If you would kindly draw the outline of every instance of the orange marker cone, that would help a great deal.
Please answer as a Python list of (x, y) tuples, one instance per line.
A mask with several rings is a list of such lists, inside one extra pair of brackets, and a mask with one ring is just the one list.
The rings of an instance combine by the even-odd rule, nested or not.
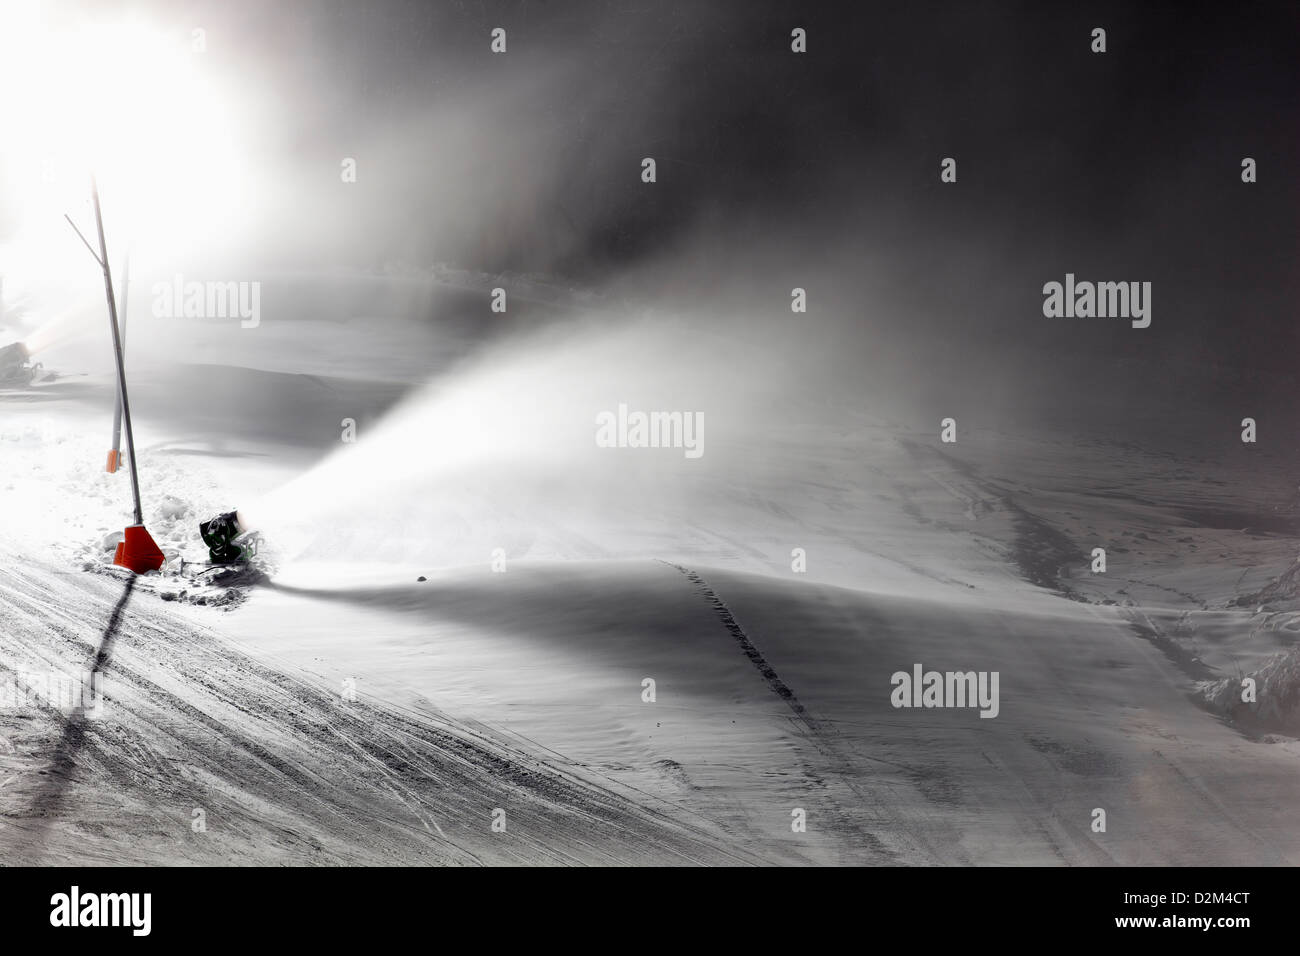
[(165, 560), (165, 556), (143, 525), (127, 526), (124, 533), (124, 541), (118, 545), (113, 564), (127, 568), (137, 574), (141, 574), (161, 568)]

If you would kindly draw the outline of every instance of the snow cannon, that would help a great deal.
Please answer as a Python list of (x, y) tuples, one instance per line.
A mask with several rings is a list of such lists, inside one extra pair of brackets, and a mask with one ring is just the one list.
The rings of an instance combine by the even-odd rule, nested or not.
[(160, 569), (166, 557), (143, 525), (133, 525), (126, 528), (124, 532), (124, 540), (117, 544), (113, 564), (126, 568), (137, 574), (141, 574)]
[(16, 342), (0, 349), (0, 385), (29, 385), (40, 366), (31, 364), (29, 351), (24, 343)]
[(209, 549), (210, 559), (213, 564), (230, 564), (245, 558), (245, 548), (235, 540), (247, 530), (240, 521), (237, 511), (230, 511), (216, 516), (199, 524), (200, 536)]

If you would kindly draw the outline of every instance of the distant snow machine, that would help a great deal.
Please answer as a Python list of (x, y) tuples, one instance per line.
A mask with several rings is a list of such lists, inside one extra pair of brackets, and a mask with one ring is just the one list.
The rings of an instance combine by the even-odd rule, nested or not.
[(25, 345), (19, 341), (0, 349), (0, 385), (16, 386), (27, 386), (31, 384), (37, 371), (43, 368), (39, 363), (30, 363), (30, 355)]
[(231, 511), (216, 516), (199, 524), (200, 536), (209, 549), (210, 560), (213, 565), (225, 565), (248, 561), (257, 551), (259, 536), (258, 532), (246, 529), (239, 520), (238, 511)]

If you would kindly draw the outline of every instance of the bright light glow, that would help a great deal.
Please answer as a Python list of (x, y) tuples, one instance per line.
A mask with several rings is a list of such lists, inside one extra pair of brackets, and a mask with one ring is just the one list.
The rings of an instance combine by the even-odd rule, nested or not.
[(164, 32), (140, 20), (93, 22), (52, 12), (52, 5), (24, 0), (2, 0), (0, 14), (0, 187), (17, 207), (19, 221), (44, 232), (52, 222), (71, 236), (60, 215), (70, 211), (83, 230), (94, 228), (85, 217), (88, 174), (93, 170), (99, 181), (109, 228), (117, 246), (142, 241), (169, 245), (227, 234), (248, 202), (241, 189), (242, 156), (231, 94), (208, 77), (206, 54), (192, 50), (189, 32)]
[(65, 311), (46, 321), (28, 336), (24, 342), (30, 355), (35, 356), (52, 346), (57, 345), (72, 335), (80, 333), (82, 325)]

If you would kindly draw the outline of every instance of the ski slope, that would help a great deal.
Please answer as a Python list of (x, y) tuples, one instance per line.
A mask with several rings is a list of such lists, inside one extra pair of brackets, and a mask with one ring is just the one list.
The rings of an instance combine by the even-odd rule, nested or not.
[[(886, 416), (840, 415), (833, 422), (770, 425), (761, 448), (712, 433), (710, 451), (687, 479), (625, 455), (594, 460), (532, 451), (397, 478), (383, 469), (324, 500), (338, 505), (276, 555), (271, 580), (226, 601), (159, 575), (130, 582), (108, 566), (112, 534), (130, 511), (123, 478), (99, 471), (112, 391), (99, 373), (1, 397), (6, 521), (0, 528), (0, 675), (101, 673), (102, 717), (48, 704), (0, 708), (0, 858), (12, 863), (563, 864), (1295, 864), (1300, 833), (1285, 811), (1300, 793), (1300, 747), (1290, 735), (1234, 725), (1202, 692), (1207, 683), (1253, 672), (1292, 647), (1297, 611), (1282, 585), (1296, 544), (1285, 527), (1243, 531), (1207, 517), (1231, 485), (1234, 464), (1200, 465), (1156, 503), (1124, 494), (1163, 459), (1098, 439), (1081, 454), (1042, 436), (975, 432), (954, 449)], [(428, 420), (395, 385), (299, 371), (209, 365), (141, 367), (137, 395), (146, 520), (166, 551), (196, 556), (196, 520), (283, 489), (327, 486), (332, 461), (365, 476), (367, 443), (322, 456), (343, 415), (411, 425), (414, 449)], [(900, 709), (891, 704), (891, 676), (919, 664), (940, 671), (998, 672), (1001, 698), (994, 720), (970, 708)], [(225, 405), (174, 396), (182, 380), (239, 396)], [(1116, 542), (1107, 575), (1089, 574), (1087, 553), (1097, 541)], [(1267, 511), (1271, 485), (1258, 479), (1246, 512)], [(539, 419), (557, 410), (537, 397)]]

